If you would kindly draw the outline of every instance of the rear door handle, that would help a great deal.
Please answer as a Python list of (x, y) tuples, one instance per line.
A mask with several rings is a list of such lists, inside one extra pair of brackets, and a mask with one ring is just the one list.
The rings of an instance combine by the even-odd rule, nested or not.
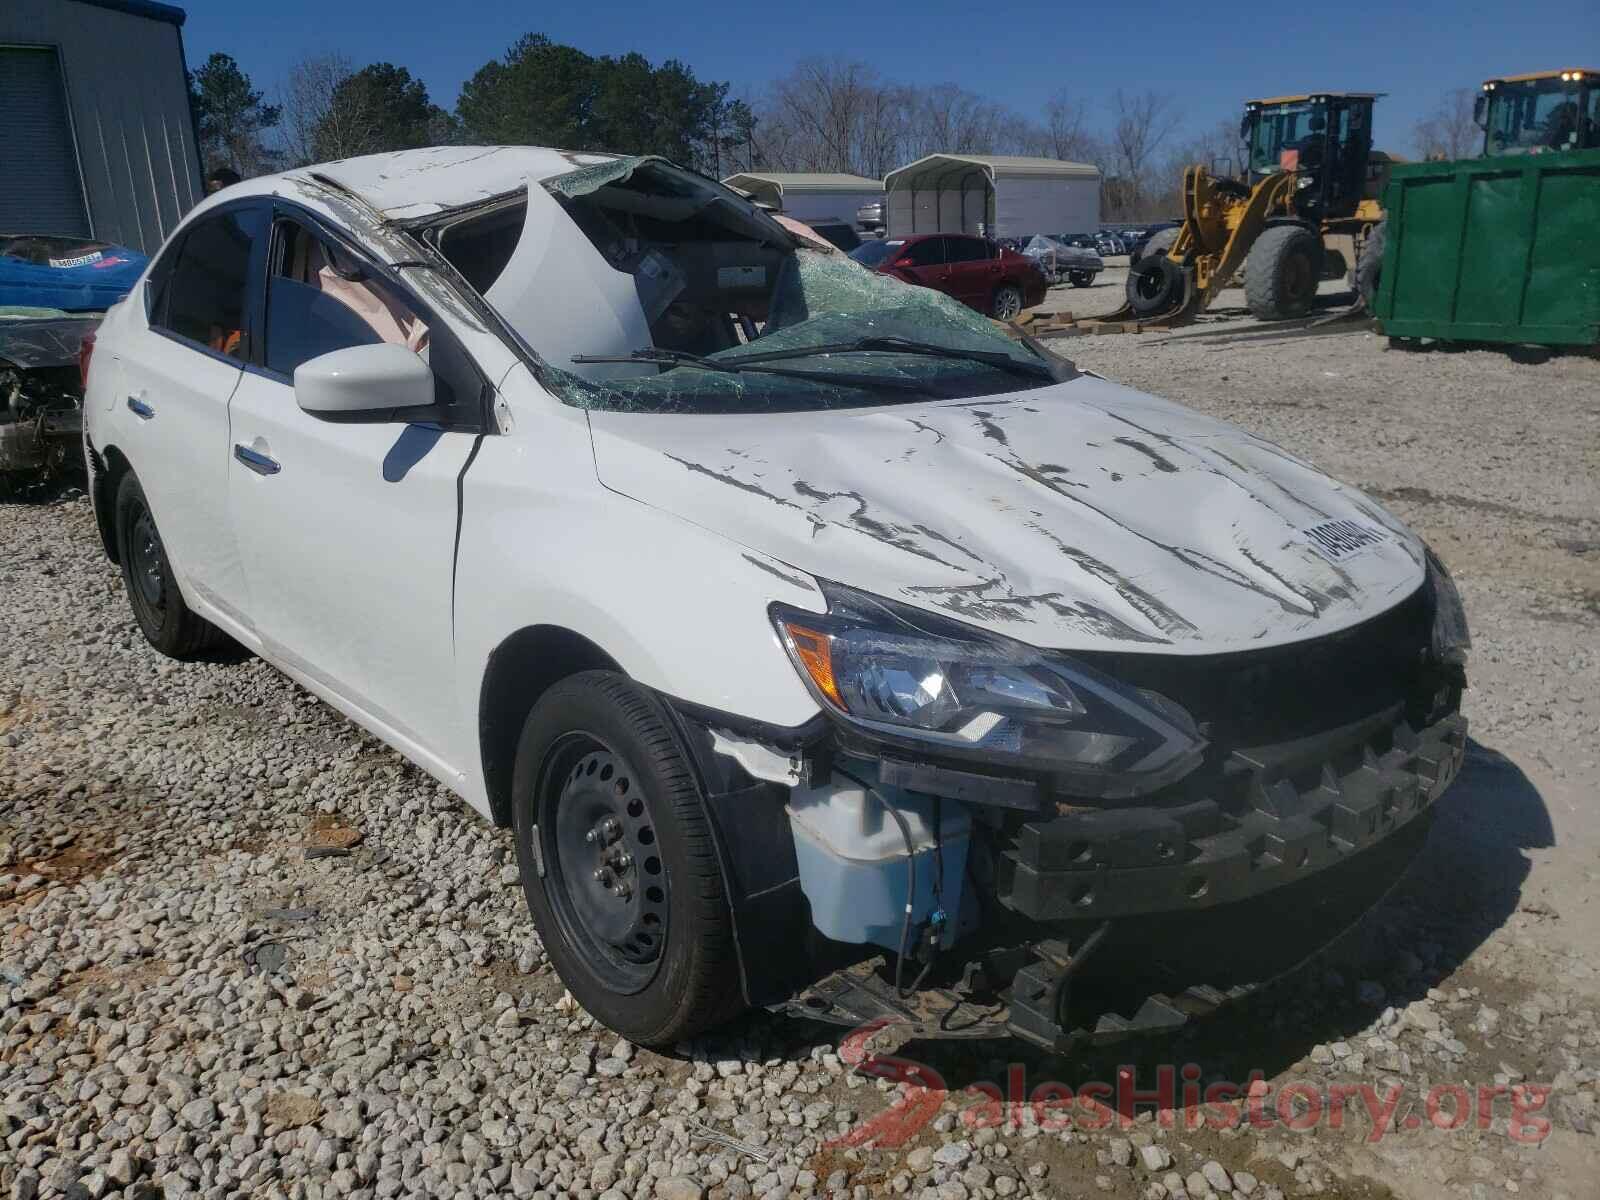
[(154, 408), (136, 397), (131, 395), (126, 398), (127, 408), (142, 420), (148, 421), (156, 415)]
[(265, 476), (276, 475), (281, 469), (281, 464), (269, 456), (242, 444), (235, 444), (233, 452), (236, 459), (255, 473)]

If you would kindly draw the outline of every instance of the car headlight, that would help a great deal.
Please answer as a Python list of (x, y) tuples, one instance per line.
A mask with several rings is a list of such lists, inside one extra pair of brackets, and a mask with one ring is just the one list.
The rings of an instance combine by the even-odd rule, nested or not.
[(806, 684), (827, 710), (873, 740), (952, 757), (1057, 775), (1072, 794), (1108, 799), (1143, 795), (1182, 777), (1199, 764), (1206, 744), (1188, 713), (1164, 697), (1127, 687), (1085, 664), (904, 605), (826, 582), (821, 584), (830, 609), (823, 615), (774, 603), (770, 611), (781, 641)]
[(1463, 605), (1458, 591), (1448, 571), (1432, 550), (1425, 551), (1428, 585), (1433, 597), (1434, 610), (1431, 639), (1433, 656), (1441, 662), (1464, 667), (1471, 642)]

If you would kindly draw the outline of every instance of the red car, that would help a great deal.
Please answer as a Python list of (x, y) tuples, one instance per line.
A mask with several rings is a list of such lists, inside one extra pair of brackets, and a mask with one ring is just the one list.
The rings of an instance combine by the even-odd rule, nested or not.
[(973, 235), (933, 234), (864, 242), (849, 256), (870, 269), (948, 294), (980, 312), (1000, 320), (1013, 320), (1023, 309), (1043, 302), (1048, 286), (1044, 275), (1028, 257), (1000, 247), (989, 239)]

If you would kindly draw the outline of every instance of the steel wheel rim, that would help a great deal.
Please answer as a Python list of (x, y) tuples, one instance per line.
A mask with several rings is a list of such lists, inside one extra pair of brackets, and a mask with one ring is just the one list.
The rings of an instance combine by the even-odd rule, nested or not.
[(140, 597), (153, 614), (160, 616), (164, 611), (165, 586), (164, 577), (164, 550), (153, 519), (147, 507), (141, 506), (130, 530), (131, 573)]
[(648, 986), (659, 968), (667, 933), (670, 891), (650, 805), (631, 766), (600, 739), (586, 732), (564, 736), (548, 754), (540, 788), (538, 835), (546, 870), (545, 891), (564, 937), (610, 990), (629, 995)]
[(1165, 277), (1158, 269), (1137, 272), (1134, 277), (1136, 294), (1141, 300), (1152, 302), (1162, 297), (1166, 289)]

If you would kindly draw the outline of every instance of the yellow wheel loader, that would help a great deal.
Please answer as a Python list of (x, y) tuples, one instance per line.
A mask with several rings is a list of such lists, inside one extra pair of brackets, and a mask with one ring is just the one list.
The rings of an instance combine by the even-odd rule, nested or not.
[(1320, 280), (1344, 277), (1370, 244), (1372, 231), (1383, 216), (1379, 202), (1391, 157), (1370, 147), (1374, 93), (1316, 93), (1248, 101), (1239, 132), (1248, 152), (1248, 176), (1243, 180), (1221, 177), (1201, 164), (1185, 168), (1182, 192), (1184, 218), (1179, 228), (1156, 235), (1129, 272), (1125, 306), (1106, 320), (1161, 326), (1181, 325), (1195, 318), (1243, 268), (1248, 306), (1259, 320), (1285, 320), (1309, 314)]

